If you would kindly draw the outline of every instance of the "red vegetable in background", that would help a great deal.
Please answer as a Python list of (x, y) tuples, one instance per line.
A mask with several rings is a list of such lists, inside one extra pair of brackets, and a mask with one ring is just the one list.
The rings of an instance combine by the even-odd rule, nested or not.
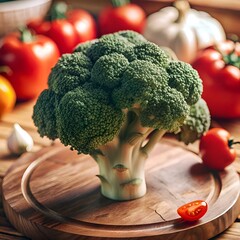
[(67, 6), (64, 2), (59, 2), (54, 5), (51, 9), (50, 16), (50, 20), (43, 21), (41, 20), (34, 20), (28, 23), (28, 27), (34, 31), (38, 34), (42, 34), (47, 36), (51, 38), (57, 45), (59, 49), (61, 54), (66, 53), (71, 53), (77, 44), (90, 40), (95, 39), (97, 36), (96, 23), (93, 17), (86, 11), (81, 9), (69, 10)]
[(138, 5), (129, 3), (129, 1), (125, 0), (112, 0), (112, 6), (109, 6), (103, 9), (100, 13), (98, 17), (99, 28), (101, 36), (102, 35), (112, 33), (122, 30), (132, 30), (141, 33), (143, 32), (144, 24), (145, 26), (146, 15), (143, 9), (139, 6)]
[(47, 87), (47, 79), (52, 67), (55, 65), (59, 57), (59, 51), (55, 43), (50, 39), (44, 36), (36, 35), (32, 35), (28, 29), (25, 29), (18, 33), (13, 33), (6, 36), (2, 41), (0, 47), (0, 66), (6, 66), (11, 70), (1, 74), (7, 78), (13, 87), (16, 93), (17, 100), (26, 100), (34, 98), (38, 96), (41, 91)]
[(235, 43), (229, 40), (226, 42), (221, 43), (217, 46), (213, 47), (203, 50), (192, 64), (192, 65), (198, 72), (203, 81), (203, 92), (202, 96), (207, 103), (212, 117), (225, 118), (240, 118), (240, 55), (239, 42)]
[(77, 33), (77, 43), (81, 43), (90, 40), (95, 39), (97, 36), (97, 28), (96, 23), (94, 19), (87, 11), (80, 9), (75, 9), (71, 10), (68, 10), (66, 13), (66, 17), (69, 22), (73, 25), (75, 30)]
[(185, 204), (177, 209), (178, 214), (182, 217), (181, 218), (185, 220), (186, 221), (194, 221), (198, 220), (202, 217), (204, 216), (208, 209), (208, 206), (206, 202), (202, 200), (197, 200), (190, 202), (186, 204)]
[(233, 162), (236, 158), (236, 150), (232, 148), (232, 145), (240, 142), (234, 142), (230, 135), (230, 133), (224, 129), (220, 128), (213, 128), (211, 129), (205, 133), (200, 140), (199, 150), (202, 158), (203, 164), (210, 168), (211, 169), (218, 170), (222, 170)]

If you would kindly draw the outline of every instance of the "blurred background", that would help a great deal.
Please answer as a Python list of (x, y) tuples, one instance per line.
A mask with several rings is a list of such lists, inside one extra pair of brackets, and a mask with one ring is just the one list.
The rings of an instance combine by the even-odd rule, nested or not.
[[(39, 17), (43, 17), (46, 13), (50, 5), (58, 1), (56, 0), (51, 1), (49, 0), (12, 0), (8, 1), (4, 0), (0, 0), (0, 31), (1, 37), (5, 33), (10, 31), (17, 22), (18, 25), (26, 22), (26, 18), (27, 19)], [(240, 36), (240, 1), (238, 0), (189, 0), (189, 2), (194, 9), (198, 10), (205, 11), (215, 18), (220, 21), (226, 32), (227, 33), (234, 33)], [(75, 8), (82, 8), (87, 10), (95, 16), (97, 16), (102, 9), (112, 1), (108, 0), (66, 0), (65, 2)], [(132, 0), (131, 2), (137, 4), (143, 8), (147, 15), (155, 12), (165, 7), (173, 4), (173, 0)]]
[[(227, 33), (234, 33), (240, 36), (240, 0), (189, 0), (189, 2), (194, 9), (201, 11), (205, 11), (215, 18), (220, 21), (224, 28)], [(157, 11), (164, 7), (172, 5), (174, 1), (172, 0), (132, 0), (131, 2), (137, 4), (142, 7), (145, 11), (147, 15), (148, 15)], [(74, 1), (76, 0), (68, 0), (67, 2), (77, 7), (81, 7), (87, 9), (96, 15), (108, 4), (112, 1), (109, 0), (90, 0), (86, 1), (82, 0)]]

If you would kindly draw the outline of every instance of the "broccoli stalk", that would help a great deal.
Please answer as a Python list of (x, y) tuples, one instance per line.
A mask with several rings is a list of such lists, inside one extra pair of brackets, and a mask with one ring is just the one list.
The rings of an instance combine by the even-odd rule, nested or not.
[(188, 144), (193, 142), (197, 139), (209, 128), (210, 118), (207, 106), (201, 98), (202, 88), (202, 82), (197, 73), (189, 64), (174, 60), (156, 45), (147, 41), (140, 34), (130, 31), (123, 31), (107, 35), (95, 40), (80, 44), (73, 53), (63, 55), (51, 72), (48, 82), (48, 88), (41, 93), (34, 107), (33, 119), (41, 136), (46, 136), (52, 140), (59, 138), (62, 143), (81, 154), (90, 154), (99, 166), (99, 177), (101, 184), (101, 191), (103, 195), (111, 199), (120, 200), (128, 200), (142, 197), (146, 192), (146, 185), (144, 173), (145, 162), (153, 148), (166, 133), (173, 133), (177, 135), (178, 139)]
[(150, 152), (155, 145), (165, 133), (165, 130), (159, 130), (142, 126), (138, 114), (138, 109), (133, 109), (127, 112), (127, 117), (118, 135), (110, 142), (91, 152), (91, 156), (95, 159), (99, 167), (99, 174), (98, 176), (101, 181), (101, 190), (103, 195), (108, 197), (108, 198), (120, 200), (125, 200), (137, 198), (143, 196), (146, 192), (146, 187), (144, 171), (144, 166)]

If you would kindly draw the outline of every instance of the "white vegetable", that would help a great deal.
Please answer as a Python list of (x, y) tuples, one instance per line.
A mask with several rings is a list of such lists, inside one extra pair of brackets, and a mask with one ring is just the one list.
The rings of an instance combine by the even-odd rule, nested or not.
[(11, 153), (19, 155), (25, 152), (27, 152), (31, 150), (33, 146), (33, 140), (31, 136), (22, 128), (21, 128), (19, 124), (14, 124), (12, 132), (8, 138), (7, 140), (7, 144), (8, 148)]
[(202, 49), (226, 39), (226, 35), (222, 26), (218, 21), (205, 12), (195, 10), (190, 8), (189, 4), (187, 0), (176, 0), (174, 6), (162, 8), (161, 10), (148, 16), (146, 26), (143, 34), (146, 39), (155, 43), (160, 46), (168, 47), (174, 51), (178, 58), (180, 60), (191, 63), (194, 59), (198, 51)]

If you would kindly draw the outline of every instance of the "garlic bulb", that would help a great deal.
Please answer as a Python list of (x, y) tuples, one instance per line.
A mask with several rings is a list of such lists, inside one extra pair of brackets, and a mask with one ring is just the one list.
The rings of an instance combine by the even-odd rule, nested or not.
[(8, 138), (7, 140), (7, 144), (8, 148), (11, 153), (19, 155), (23, 153), (31, 150), (33, 146), (33, 140), (31, 136), (18, 124), (14, 124), (12, 132)]
[(173, 6), (164, 7), (157, 12), (152, 13), (148, 16), (143, 34), (146, 39), (153, 42), (158, 45), (167, 47), (173, 50), (179, 60), (192, 63), (200, 50), (225, 40), (226, 38), (225, 32), (220, 22), (204, 11), (200, 11), (190, 8), (189, 2), (186, 0), (175, 0)]

